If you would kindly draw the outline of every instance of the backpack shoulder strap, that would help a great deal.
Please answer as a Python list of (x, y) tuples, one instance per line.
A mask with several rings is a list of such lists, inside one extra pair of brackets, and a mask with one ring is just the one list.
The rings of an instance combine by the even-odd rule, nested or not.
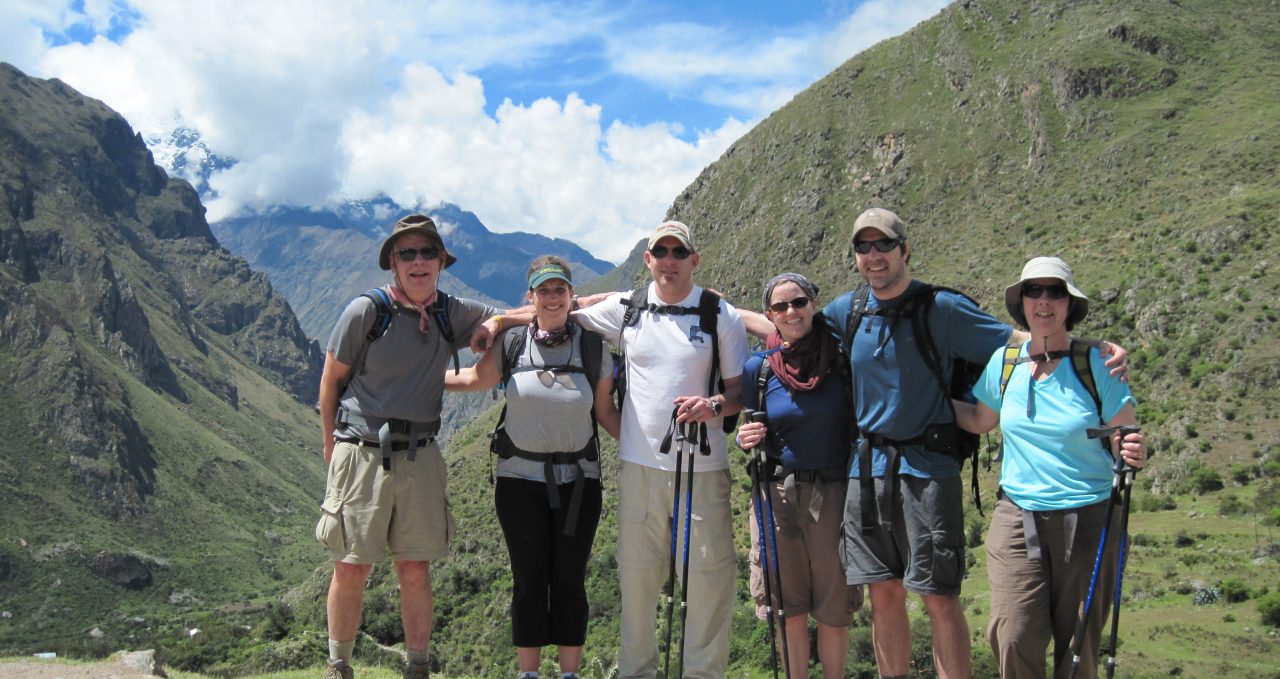
[(374, 323), (366, 334), (366, 342), (373, 342), (382, 336), (389, 327), (394, 306), (389, 294), (384, 288), (374, 288), (363, 293), (359, 296), (371, 300), (375, 306), (376, 314)]
[[(942, 361), (928, 321), (928, 315), (938, 291), (944, 289), (924, 283), (922, 288), (907, 303), (911, 305), (910, 310), (913, 334), (923, 360), (938, 382), (940, 390), (945, 397), (950, 393), (947, 378), (942, 371)], [(946, 402), (951, 406), (950, 399)]]
[(870, 286), (864, 284), (857, 288), (850, 301), (850, 310), (846, 318), (845, 327), (842, 334), (842, 348), (847, 356), (852, 356), (852, 346), (855, 334), (860, 325), (862, 317), (866, 313), (870, 292)]
[(1016, 366), (1021, 349), (1021, 344), (1016, 342), (1011, 342), (1004, 348), (1000, 383), (999, 388), (999, 394), (1003, 399), (1009, 381)]
[(624, 329), (638, 322), (638, 315), (640, 311), (645, 309), (648, 305), (647, 295), (648, 289), (648, 285), (643, 285), (633, 290), (627, 299), (619, 301), (628, 308), (624, 313), (621, 327)]
[(719, 361), (720, 357), (718, 331), (718, 316), (720, 309), (720, 299), (718, 295), (704, 288), (700, 295), (698, 307), (699, 322), (700, 330), (711, 337), (712, 345), (712, 362), (709, 376), (708, 396), (715, 395), (718, 386), (720, 371)]
[(394, 314), (394, 304), (387, 290), (380, 288), (374, 288), (363, 293), (359, 296), (369, 299), (373, 303), (376, 312), (374, 322), (366, 333), (364, 342), (360, 348), (349, 372), (349, 379), (359, 373), (363, 366), (370, 345), (381, 337), (386, 332), (390, 325)]
[(1100, 420), (1102, 416), (1102, 404), (1096, 382), (1093, 375), (1090, 360), (1090, 347), (1084, 341), (1072, 338), (1070, 343), (1071, 365), (1077, 377), (1089, 393), (1093, 401)]
[(503, 335), (502, 342), (500, 385), (505, 389), (520, 358), (523, 353), (528, 331), (527, 325), (508, 329)]
[(762, 413), (767, 414), (767, 403), (766, 394), (768, 382), (772, 374), (772, 367), (767, 357), (763, 359), (757, 372), (756, 383), (756, 389), (757, 401), (755, 409)]
[(601, 376), (601, 362), (603, 351), (603, 338), (599, 335), (579, 326), (577, 330), (579, 334), (579, 350), (585, 375), (593, 395), (594, 395)]
[(459, 352), (454, 346), (455, 337), (449, 316), (450, 296), (443, 291), (438, 290), (436, 299), (429, 310), (441, 334), (451, 353), (455, 375), (459, 372), (460, 361)]

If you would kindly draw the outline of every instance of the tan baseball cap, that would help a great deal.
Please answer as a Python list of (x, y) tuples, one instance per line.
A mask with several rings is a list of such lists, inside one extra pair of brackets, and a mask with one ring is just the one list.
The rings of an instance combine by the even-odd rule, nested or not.
[(651, 249), (661, 239), (668, 236), (673, 237), (680, 241), (683, 245), (691, 251), (696, 252), (697, 250), (693, 243), (693, 239), (689, 227), (683, 223), (678, 221), (666, 221), (655, 228), (648, 241), (648, 248)]
[(870, 208), (858, 216), (854, 225), (853, 235), (855, 239), (860, 231), (867, 228), (875, 229), (890, 238), (906, 238), (905, 225), (901, 219), (893, 212), (882, 208)]

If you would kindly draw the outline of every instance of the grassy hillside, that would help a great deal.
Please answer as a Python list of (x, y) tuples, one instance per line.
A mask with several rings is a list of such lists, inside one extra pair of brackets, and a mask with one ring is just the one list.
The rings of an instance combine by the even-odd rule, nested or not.
[(194, 612), (257, 605), (272, 598), (313, 569), (316, 551), (309, 537), (323, 480), (314, 415), (295, 397), (315, 391), (319, 373), (319, 349), (306, 340), (282, 297), (242, 262), (217, 248), (191, 186), (167, 179), (121, 117), (56, 81), (31, 80), (6, 64), (0, 69), (0, 188), (5, 198), (0, 222), (0, 404), (6, 411), (7, 435), (0, 461), (0, 489), (5, 499), (0, 531), (0, 652), (56, 651), (96, 655), (184, 627), (184, 618)]

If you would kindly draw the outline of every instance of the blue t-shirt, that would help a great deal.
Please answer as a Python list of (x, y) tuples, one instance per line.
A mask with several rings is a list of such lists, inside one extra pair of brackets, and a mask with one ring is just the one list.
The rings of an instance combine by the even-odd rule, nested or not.
[[(920, 352), (909, 315), (864, 313), (853, 339), (850, 355), (856, 422), (861, 432), (872, 432), (899, 442), (920, 436), (928, 425), (954, 422), (947, 394), (943, 392)], [(939, 290), (926, 318), (942, 363), (942, 375), (950, 376), (956, 356), (974, 363), (984, 363), (993, 351), (1005, 344), (1012, 330), (960, 295)], [(923, 478), (945, 478), (959, 476), (959, 463), (947, 454), (928, 451), (921, 445), (902, 446), (900, 473)], [(853, 290), (836, 298), (823, 310), (832, 332), (842, 336), (855, 294)], [(868, 310), (900, 308), (926, 285), (914, 280), (906, 292), (892, 300), (882, 301), (869, 294)], [(887, 454), (881, 446), (872, 450), (872, 476), (884, 476)], [(856, 452), (850, 475), (859, 477), (859, 463)]]
[[(775, 375), (770, 375), (765, 392), (770, 438), (782, 447), (780, 457), (784, 468), (795, 470), (814, 470), (847, 467), (850, 449), (850, 430), (848, 390), (840, 371), (833, 367), (814, 390), (793, 392), (784, 387)], [(745, 408), (756, 409), (760, 366), (765, 359), (753, 355), (743, 366), (741, 402)]]
[[(1100, 425), (1099, 414), (1092, 397), (1076, 374), (1069, 358), (1063, 359), (1049, 376), (1039, 381), (1032, 380), (1029, 364), (1018, 364), (1013, 370), (1002, 399), (999, 389), (1005, 349), (999, 348), (993, 353), (973, 391), (979, 401), (999, 414), (1004, 446), (1000, 483), (1006, 495), (1020, 507), (1034, 511), (1045, 511), (1076, 508), (1106, 500), (1113, 480), (1113, 457), (1094, 439), (1087, 439), (1085, 429)], [(1109, 422), (1126, 404), (1136, 403), (1126, 383), (1110, 375), (1097, 349), (1090, 349), (1089, 363), (1102, 405), (1101, 423)], [(1028, 347), (1024, 342), (1019, 354), (1025, 357)]]

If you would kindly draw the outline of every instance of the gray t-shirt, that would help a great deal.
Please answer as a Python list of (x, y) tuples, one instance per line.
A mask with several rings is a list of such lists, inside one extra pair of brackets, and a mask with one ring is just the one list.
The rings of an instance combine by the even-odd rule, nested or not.
[[(476, 326), (499, 310), (469, 299), (451, 297), (448, 305), (450, 322), (454, 333), (453, 347), (446, 343), (433, 317), (426, 333), (420, 332), (418, 311), (396, 305), (387, 331), (369, 346), (362, 365), (349, 381), (340, 402), (351, 411), (378, 418), (428, 422), (440, 420), (444, 388), (443, 376), (452, 359), (452, 348), (465, 349)], [(337, 360), (349, 366), (355, 362), (377, 315), (375, 303), (362, 295), (353, 300), (342, 313), (327, 343), (326, 351), (333, 353)], [(366, 432), (356, 424), (335, 432), (340, 436), (376, 439), (376, 433)]]
[[(592, 425), (593, 392), (584, 372), (556, 372), (553, 368), (565, 366), (582, 367), (581, 328), (576, 328), (573, 338), (557, 347), (549, 348), (538, 344), (527, 335), (506, 388), (507, 412), (504, 426), (513, 443), (522, 450), (535, 453), (574, 452), (586, 446), (594, 432)], [(498, 460), (497, 476), (545, 481), (543, 463), (514, 457)], [(554, 465), (555, 483), (562, 484), (576, 480), (579, 468), (577, 464)], [(583, 460), (581, 464), (587, 478), (600, 478), (599, 463)], [(602, 371), (611, 366), (607, 345), (601, 341), (599, 358)], [(499, 343), (499, 365), (505, 364), (505, 343)], [(550, 373), (538, 374), (543, 368), (551, 368)], [(531, 367), (535, 370), (519, 370)]]

